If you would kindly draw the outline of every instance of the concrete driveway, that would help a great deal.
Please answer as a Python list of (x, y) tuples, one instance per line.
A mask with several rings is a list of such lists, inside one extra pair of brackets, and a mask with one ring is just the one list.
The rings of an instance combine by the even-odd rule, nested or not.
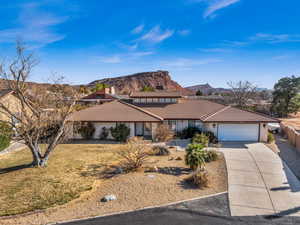
[(229, 193), (229, 198), (231, 214), (233, 216), (247, 216), (273, 214), (280, 216), (300, 216), (300, 182), (278, 155), (273, 152), (266, 146), (262, 143), (251, 143), (247, 144), (239, 143), (223, 143), (221, 150), (225, 156), (228, 171)]

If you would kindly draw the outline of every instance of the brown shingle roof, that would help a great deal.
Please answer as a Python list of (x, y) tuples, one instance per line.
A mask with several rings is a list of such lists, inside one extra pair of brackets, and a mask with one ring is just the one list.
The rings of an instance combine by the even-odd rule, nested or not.
[(70, 116), (70, 121), (84, 121), (105, 122), (158, 122), (162, 120), (162, 118), (144, 110), (132, 105), (119, 101), (115, 101), (101, 105), (94, 106), (74, 113)]
[(226, 106), (216, 103), (205, 100), (182, 100), (182, 102), (175, 104), (157, 104), (139, 105), (139, 107), (151, 112), (164, 118), (165, 119), (192, 119), (199, 120), (204, 116), (211, 113), (218, 111), (224, 108)]
[(179, 92), (168, 92), (158, 91), (156, 92), (134, 92), (130, 94), (130, 97), (135, 98), (156, 98), (160, 97), (171, 98), (181, 98), (182, 96), (183, 95)]
[(237, 108), (229, 106), (221, 110), (210, 115), (208, 115), (204, 118), (203, 119), (204, 122), (253, 122), (278, 122), (278, 120), (265, 115), (264, 115), (257, 113), (239, 109)]

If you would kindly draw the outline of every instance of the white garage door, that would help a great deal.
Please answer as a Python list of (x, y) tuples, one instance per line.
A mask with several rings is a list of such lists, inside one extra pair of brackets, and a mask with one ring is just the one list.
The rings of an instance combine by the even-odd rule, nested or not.
[(259, 125), (257, 124), (219, 124), (218, 131), (218, 139), (221, 141), (258, 141), (259, 129)]

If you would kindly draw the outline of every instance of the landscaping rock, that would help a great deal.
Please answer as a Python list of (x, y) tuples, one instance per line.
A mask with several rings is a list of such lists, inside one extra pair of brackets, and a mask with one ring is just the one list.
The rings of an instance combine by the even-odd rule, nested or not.
[(176, 159), (175, 157), (175, 160), (183, 160), (179, 155)]
[(113, 195), (108, 195), (104, 196), (101, 200), (101, 202), (107, 202), (115, 200), (117, 200), (117, 197), (116, 196), (112, 194)]
[(147, 175), (147, 177), (151, 178), (155, 178), (155, 175)]
[(158, 170), (157, 166), (152, 166), (154, 167), (147, 167), (145, 171), (148, 172), (158, 172)]
[(117, 167), (115, 171), (113, 172), (116, 174), (122, 174), (124, 172), (122, 168), (121, 167)]

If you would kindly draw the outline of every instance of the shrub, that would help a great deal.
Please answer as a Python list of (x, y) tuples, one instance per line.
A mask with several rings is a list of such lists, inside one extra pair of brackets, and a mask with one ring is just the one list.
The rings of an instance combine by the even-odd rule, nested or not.
[(195, 134), (193, 138), (192, 139), (192, 143), (196, 143), (204, 145), (204, 146), (208, 146), (209, 142), (209, 137), (203, 133), (199, 134)]
[(170, 155), (170, 152), (167, 147), (163, 146), (154, 146), (153, 145), (152, 150), (153, 155), (160, 156), (165, 156)]
[(129, 140), (127, 144), (126, 143), (125, 149), (118, 152), (117, 154), (120, 156), (121, 160), (121, 166), (125, 172), (137, 171), (138, 169), (142, 167), (146, 160), (149, 155), (149, 146), (148, 148), (145, 142), (142, 138), (134, 137), (130, 139)]
[(205, 162), (207, 162), (207, 163), (212, 161), (216, 161), (219, 157), (217, 152), (212, 150), (203, 150), (206, 152), (205, 157)]
[(11, 139), (12, 135), (12, 130), (11, 126), (7, 123), (3, 122), (0, 122), (0, 151), (1, 151), (7, 148), (10, 144)]
[(0, 151), (1, 151), (7, 148), (10, 144), (10, 137), (6, 136), (0, 135)]
[(102, 130), (100, 135), (100, 139), (102, 140), (106, 140), (109, 134), (109, 129), (105, 127), (102, 127)]
[(268, 132), (267, 141), (269, 143), (273, 143), (275, 140), (274, 134), (273, 134), (270, 132)]
[(218, 143), (218, 140), (214, 133), (210, 131), (203, 131), (202, 133), (206, 135), (209, 139), (209, 143), (213, 143), (214, 144)]
[(81, 124), (78, 129), (78, 131), (84, 139), (90, 139), (92, 138), (95, 131), (95, 128), (92, 123), (88, 122)]
[(201, 150), (205, 147), (203, 145), (199, 144), (191, 144), (189, 145), (188, 146), (186, 150), (185, 161), (185, 163), (193, 170), (195, 170), (199, 168), (204, 168), (205, 162), (205, 151)]
[(110, 128), (111, 132), (111, 134), (116, 141), (125, 142), (126, 142), (130, 134), (130, 128), (129, 128), (124, 124), (117, 124), (116, 127), (114, 127)]
[(179, 137), (183, 139), (193, 138), (195, 134), (200, 133), (201, 133), (201, 130), (199, 128), (195, 127), (189, 127), (184, 129), (180, 132), (179, 133)]
[(209, 182), (209, 178), (208, 173), (206, 170), (201, 170), (197, 169), (199, 170), (194, 171), (190, 176), (185, 179), (185, 181), (192, 183), (198, 187), (200, 188), (207, 187), (208, 187)]
[(173, 139), (174, 135), (174, 132), (170, 130), (168, 126), (164, 124), (160, 124), (157, 128), (156, 130), (155, 139), (156, 141), (161, 142), (166, 142), (172, 139)]

